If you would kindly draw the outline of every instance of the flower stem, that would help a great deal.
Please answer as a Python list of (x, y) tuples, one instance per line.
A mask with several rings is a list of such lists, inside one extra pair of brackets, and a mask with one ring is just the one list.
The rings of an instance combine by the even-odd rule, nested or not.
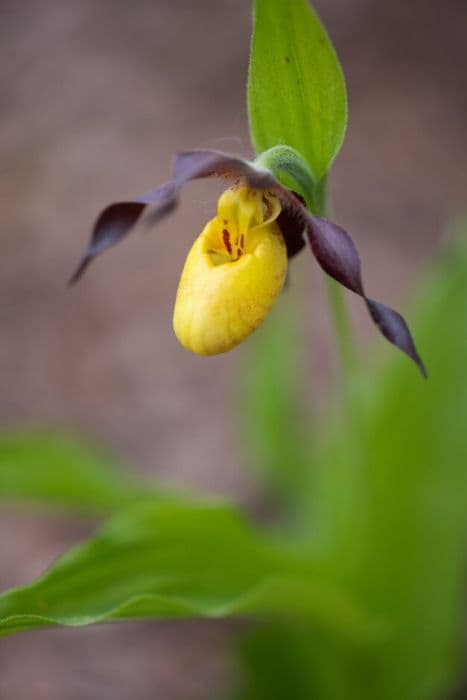
[[(327, 192), (327, 178), (323, 177), (318, 183), (304, 158), (294, 149), (288, 146), (278, 145), (260, 154), (255, 162), (256, 165), (268, 169), (277, 177), (286, 175), (292, 179), (296, 186), (296, 190), (306, 199), (307, 208), (319, 217), (326, 217), (328, 213)], [(328, 300), (334, 328), (342, 372), (350, 379), (357, 367), (357, 358), (346, 304), (343, 295), (341, 286), (332, 278), (327, 279)]]
[(334, 279), (327, 277), (327, 290), (329, 307), (333, 321), (335, 335), (338, 348), (341, 366), (344, 373), (350, 378), (354, 373), (357, 368), (357, 356), (346, 303), (342, 293), (342, 289)]
[[(350, 379), (357, 369), (357, 355), (347, 307), (342, 288), (333, 278), (327, 277), (327, 288), (328, 302), (333, 323), (340, 361), (341, 368), (344, 374)], [(314, 198), (316, 209), (316, 214), (321, 217), (326, 217), (328, 212), (327, 179), (325, 176), (315, 187)]]

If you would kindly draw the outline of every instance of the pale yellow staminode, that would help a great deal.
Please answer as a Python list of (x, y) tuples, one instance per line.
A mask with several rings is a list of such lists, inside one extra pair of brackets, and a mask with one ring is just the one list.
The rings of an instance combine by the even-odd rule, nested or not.
[(251, 189), (240, 183), (226, 190), (219, 199), (217, 216), (208, 223), (193, 245), (187, 257), (178, 288), (173, 320), (175, 334), (183, 346), (192, 352), (203, 355), (212, 355), (228, 351), (245, 339), (265, 318), (283, 287), (287, 269), (287, 255), (285, 243), (276, 220), (281, 208), (278, 199), (270, 193)]

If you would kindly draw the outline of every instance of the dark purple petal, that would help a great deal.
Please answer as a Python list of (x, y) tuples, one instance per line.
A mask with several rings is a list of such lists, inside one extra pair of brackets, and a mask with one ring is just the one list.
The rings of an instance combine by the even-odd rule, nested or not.
[(72, 276), (69, 282), (70, 285), (75, 284), (82, 275), (94, 257), (95, 257), (109, 247), (119, 242), (128, 232), (138, 219), (146, 205), (139, 202), (121, 202), (108, 206), (100, 215), (95, 224), (89, 245), (78, 267)]
[(327, 273), (347, 288), (363, 297), (364, 294), (361, 276), (361, 265), (358, 252), (350, 236), (340, 227), (328, 221), (318, 218), (307, 212), (308, 236), (314, 255), (321, 266)]
[(244, 177), (252, 188), (261, 189), (267, 189), (275, 186), (276, 180), (268, 171), (258, 168), (244, 159), (218, 151), (208, 150), (194, 150), (196, 151), (183, 152), (176, 155), (173, 170), (174, 181), (179, 187), (189, 180), (214, 176), (232, 179)]
[[(277, 219), (277, 223), (280, 229), (286, 245), (288, 259), (292, 258), (302, 250), (306, 244), (305, 236), (306, 226), (302, 215), (289, 206), (282, 207), (280, 214)], [(295, 193), (294, 194), (305, 207), (305, 200), (299, 194)]]
[(171, 181), (139, 197), (135, 197), (135, 201), (148, 205), (154, 205), (163, 209), (175, 201), (178, 195), (178, 189), (173, 181)]
[(284, 187), (276, 181), (273, 189), (285, 208), (292, 211), (306, 223), (308, 237), (314, 256), (324, 271), (345, 287), (362, 297), (365, 302), (372, 319), (386, 339), (408, 355), (418, 366), (423, 376), (427, 377), (426, 369), (416, 349), (413, 339), (406, 323), (400, 314), (380, 303), (370, 299), (366, 296), (362, 280), (360, 259), (356, 247), (348, 233), (338, 225), (315, 216), (308, 211), (296, 194)]
[(76, 271), (70, 280), (70, 284), (77, 282), (93, 259), (110, 247), (118, 243), (129, 233), (148, 205), (152, 206), (152, 210), (147, 218), (147, 224), (154, 225), (176, 208), (180, 191), (185, 183), (194, 179), (216, 176), (232, 179), (244, 177), (252, 188), (263, 189), (272, 188), (276, 182), (271, 174), (238, 157), (217, 151), (207, 150), (198, 150), (180, 153), (175, 157), (173, 169), (173, 180), (147, 194), (130, 201), (112, 204), (101, 213), (94, 227), (89, 245)]
[(114, 203), (105, 208), (99, 216), (94, 226), (90, 242), (86, 251), (76, 270), (70, 279), (69, 284), (73, 285), (78, 281), (94, 258), (110, 247), (120, 242), (132, 229), (148, 205), (155, 205), (154, 213), (158, 220), (170, 213), (177, 205), (177, 190), (173, 183), (168, 183), (132, 201)]
[(402, 316), (395, 311), (378, 302), (371, 300), (366, 296), (362, 281), (360, 260), (357, 249), (349, 235), (340, 227), (328, 221), (318, 218), (307, 212), (306, 217), (308, 224), (308, 236), (312, 250), (320, 266), (333, 278), (364, 299), (372, 319), (386, 339), (408, 355), (418, 366), (423, 376), (427, 376), (425, 368), (418, 353), (407, 325)]
[(422, 374), (426, 379), (427, 375), (425, 366), (418, 353), (407, 325), (404, 319), (399, 313), (383, 304), (367, 298), (366, 303), (371, 316), (385, 338), (404, 352), (416, 363)]

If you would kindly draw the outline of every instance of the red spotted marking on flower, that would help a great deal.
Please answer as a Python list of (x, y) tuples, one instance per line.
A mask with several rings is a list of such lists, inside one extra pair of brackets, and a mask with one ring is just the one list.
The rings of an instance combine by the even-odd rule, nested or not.
[(228, 230), (227, 229), (223, 229), (222, 233), (224, 245), (229, 254), (232, 255), (232, 247), (230, 241), (230, 234)]

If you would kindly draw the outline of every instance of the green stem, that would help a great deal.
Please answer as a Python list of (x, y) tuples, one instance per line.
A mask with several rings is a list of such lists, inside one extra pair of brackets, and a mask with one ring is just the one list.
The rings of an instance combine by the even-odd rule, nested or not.
[[(260, 154), (254, 163), (258, 166), (268, 169), (277, 177), (280, 173), (292, 179), (296, 185), (296, 189), (305, 199), (308, 209), (318, 216), (326, 218), (328, 209), (327, 200), (327, 178), (323, 177), (320, 181), (316, 182), (312, 172), (304, 158), (294, 149), (288, 146), (278, 145)], [(353, 374), (357, 366), (357, 358), (347, 309), (343, 295), (342, 287), (333, 279), (329, 277), (327, 281), (328, 300), (336, 338), (342, 371), (348, 377)]]
[(325, 218), (328, 214), (327, 176), (325, 175), (314, 187), (313, 199), (315, 203), (314, 212), (317, 216)]
[(342, 369), (346, 376), (350, 378), (354, 373), (357, 367), (357, 357), (346, 303), (343, 294), (342, 288), (333, 278), (327, 277), (327, 290), (329, 307), (333, 321), (334, 329), (339, 352), (340, 361)]
[[(357, 369), (357, 355), (346, 302), (343, 293), (343, 288), (332, 278), (327, 276), (326, 280), (327, 284), (327, 288), (328, 302), (332, 318), (342, 371), (350, 379)], [(316, 187), (315, 196), (319, 216), (324, 217), (328, 216), (327, 179), (325, 176)]]

